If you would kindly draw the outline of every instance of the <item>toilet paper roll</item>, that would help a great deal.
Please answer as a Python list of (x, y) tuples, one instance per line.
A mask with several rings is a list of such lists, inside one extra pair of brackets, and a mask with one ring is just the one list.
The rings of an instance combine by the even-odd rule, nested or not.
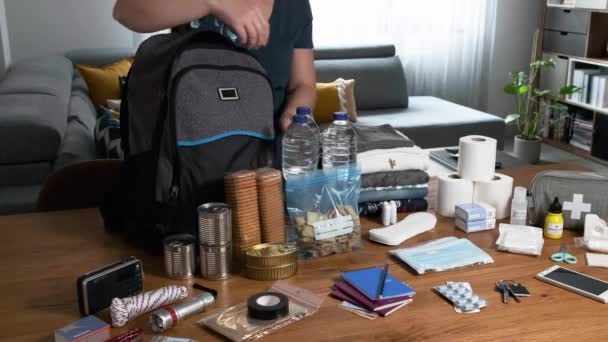
[(482, 202), (490, 205), (496, 209), (496, 219), (501, 220), (510, 216), (510, 204), (513, 192), (513, 178), (509, 177), (509, 176), (497, 173), (491, 180), (474, 182), (474, 202)]
[(473, 200), (474, 185), (472, 181), (460, 178), (458, 175), (454, 174), (439, 176), (439, 182), (437, 198), (437, 211), (441, 216), (448, 217), (455, 217), (455, 206), (459, 204), (471, 203)]
[(485, 181), (493, 178), (495, 171), (497, 141), (492, 138), (472, 135), (460, 138), (459, 151), (458, 174), (461, 178), (473, 181)]

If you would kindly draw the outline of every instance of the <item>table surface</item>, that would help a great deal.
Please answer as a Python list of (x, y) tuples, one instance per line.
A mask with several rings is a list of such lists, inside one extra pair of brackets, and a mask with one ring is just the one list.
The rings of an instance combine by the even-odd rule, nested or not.
[[(326, 297), (321, 309), (314, 315), (266, 337), (268, 341), (330, 340), (335, 341), (369, 340), (382, 341), (432, 340), (443, 341), (503, 341), (524, 340), (528, 341), (567, 340), (588, 340), (607, 336), (608, 307), (603, 304), (534, 279), (535, 275), (553, 265), (548, 256), (557, 251), (563, 241), (579, 259), (578, 264), (568, 267), (602, 279), (608, 279), (608, 269), (586, 267), (584, 250), (573, 246), (573, 237), (582, 233), (567, 232), (562, 241), (546, 240), (542, 256), (534, 257), (495, 251), (494, 245), (499, 233), (495, 230), (467, 235), (455, 228), (452, 219), (438, 217), (438, 225), (431, 231), (410, 239), (399, 247), (404, 247), (446, 236), (466, 237), (492, 256), (496, 263), (451, 271), (419, 275), (389, 256), (387, 252), (393, 248), (365, 241), (364, 248), (355, 252), (300, 263), (299, 273), (286, 282), (310, 290)], [(269, 288), (273, 282), (257, 282), (235, 275), (224, 281), (207, 281), (197, 278), (190, 281), (176, 282), (165, 278), (162, 273), (162, 258), (148, 256), (124, 243), (121, 237), (105, 233), (97, 209), (0, 217), (0, 230), (4, 235), (0, 256), (0, 291), (2, 298), (0, 308), (0, 340), (21, 341), (47, 341), (52, 339), (53, 331), (79, 318), (75, 284), (78, 275), (130, 255), (140, 256), (146, 270), (145, 286), (147, 290), (170, 284), (189, 284), (196, 282), (219, 290), (218, 302), (211, 310), (179, 324), (164, 335), (191, 338), (201, 341), (222, 340), (220, 336), (198, 325), (198, 320), (218, 311), (246, 300), (249, 296)], [(391, 274), (413, 287), (417, 293), (412, 303), (388, 317), (370, 321), (338, 308), (338, 301), (327, 296), (340, 272), (389, 263)], [(448, 281), (468, 281), (477, 293), (488, 300), (489, 306), (477, 314), (456, 314), (451, 306), (430, 289)], [(499, 293), (495, 291), (495, 282), (502, 279), (513, 279), (524, 283), (533, 295), (517, 303), (502, 304)], [(527, 185), (538, 171), (549, 169), (582, 169), (574, 164), (528, 167), (503, 172), (515, 177), (517, 185)], [(134, 327), (142, 327), (150, 335), (147, 314), (123, 328), (111, 331), (114, 336)], [(380, 225), (372, 220), (363, 219), (364, 232)], [(109, 316), (106, 311), (99, 316), (109, 322)]]

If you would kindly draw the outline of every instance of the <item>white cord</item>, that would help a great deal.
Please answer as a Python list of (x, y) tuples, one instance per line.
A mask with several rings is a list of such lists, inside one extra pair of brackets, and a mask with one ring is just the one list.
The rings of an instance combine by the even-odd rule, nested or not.
[(188, 294), (188, 289), (183, 286), (166, 286), (153, 291), (149, 291), (142, 294), (121, 299), (119, 298), (114, 298), (110, 307), (111, 312), (112, 326), (117, 327), (122, 327), (129, 321), (145, 313), (176, 302), (181, 299), (185, 298)]

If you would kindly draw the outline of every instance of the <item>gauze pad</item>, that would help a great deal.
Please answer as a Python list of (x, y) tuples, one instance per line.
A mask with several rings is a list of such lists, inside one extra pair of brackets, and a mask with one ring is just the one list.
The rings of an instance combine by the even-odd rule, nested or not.
[(396, 246), (417, 235), (430, 230), (434, 228), (437, 222), (436, 218), (432, 213), (422, 212), (411, 214), (398, 223), (385, 228), (377, 229), (373, 229), (369, 231), (369, 239), (376, 242), (392, 246)]

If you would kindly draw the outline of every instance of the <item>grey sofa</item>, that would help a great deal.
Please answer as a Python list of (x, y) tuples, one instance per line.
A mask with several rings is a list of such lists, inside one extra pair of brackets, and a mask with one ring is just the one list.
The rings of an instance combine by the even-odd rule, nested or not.
[(42, 182), (51, 172), (67, 164), (80, 160), (87, 160), (95, 157), (95, 147), (93, 139), (93, 131), (95, 123), (95, 110), (89, 98), (86, 84), (82, 78), (74, 72), (73, 64), (66, 58), (58, 56), (49, 57), (23, 61), (12, 66), (0, 83), (0, 214), (24, 212), (33, 210)]
[(501, 118), (437, 98), (428, 96), (408, 96), (407, 84), (401, 61), (395, 54), (395, 47), (391, 45), (375, 46), (340, 48), (326, 48), (315, 51), (317, 78), (319, 82), (330, 82), (340, 77), (347, 79), (356, 79), (355, 96), (358, 109), (358, 125), (376, 125), (389, 124), (404, 133), (423, 148), (431, 148), (457, 145), (460, 137), (473, 134), (480, 134), (498, 139), (498, 146), (502, 149), (505, 130), (505, 124)]
[[(134, 54), (132, 49), (95, 49), (73, 51), (64, 56), (52, 56), (24, 61), (12, 66), (0, 83), (0, 215), (32, 211), (45, 178), (52, 172), (68, 164), (95, 158), (94, 130), (96, 114), (95, 109), (89, 97), (86, 84), (73, 64), (104, 65)], [(319, 82), (330, 82), (340, 77), (356, 79), (356, 98), (359, 111), (359, 125), (377, 125), (389, 123), (416, 141), (418, 145), (427, 148), (457, 144), (459, 136), (471, 134), (482, 134), (495, 137), (501, 147), (504, 130), (504, 122), (497, 117), (432, 97), (408, 97), (406, 80), (401, 63), (392, 44), (372, 47), (330, 48), (316, 49), (315, 54), (317, 75)]]

